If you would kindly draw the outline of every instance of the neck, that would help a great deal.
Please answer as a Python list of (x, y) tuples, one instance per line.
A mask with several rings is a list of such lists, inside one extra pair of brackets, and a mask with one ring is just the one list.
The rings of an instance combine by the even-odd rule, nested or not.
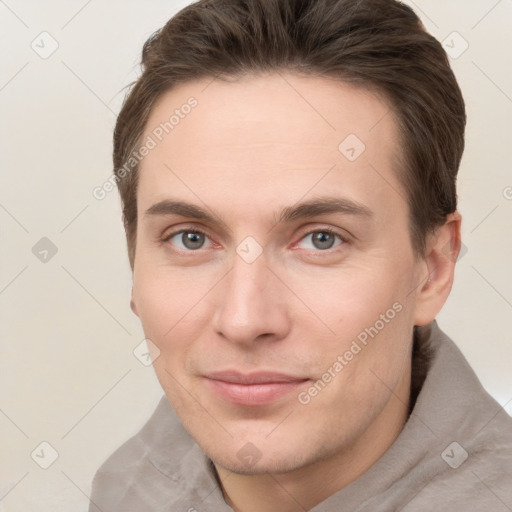
[(411, 377), (410, 371), (405, 373), (397, 386), (393, 391), (385, 407), (368, 428), (354, 443), (325, 459), (287, 473), (275, 474), (240, 475), (215, 465), (226, 502), (237, 512), (302, 512), (315, 506), (351, 483), (364, 473), (385, 453), (401, 432), (408, 418)]

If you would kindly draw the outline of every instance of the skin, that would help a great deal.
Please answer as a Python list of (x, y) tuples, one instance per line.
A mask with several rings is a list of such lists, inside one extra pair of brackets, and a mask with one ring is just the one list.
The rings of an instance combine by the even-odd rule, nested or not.
[[(142, 322), (144, 333), (161, 351), (153, 366), (166, 395), (188, 432), (215, 464), (227, 502), (238, 512), (307, 510), (350, 483), (374, 464), (398, 436), (407, 418), (409, 403), (412, 334), (413, 326), (432, 322), (451, 290), (455, 261), (460, 245), (460, 214), (454, 212), (428, 241), (425, 257), (414, 254), (410, 237), (406, 193), (399, 180), (395, 160), (401, 146), (395, 119), (384, 99), (359, 87), (323, 78), (279, 73), (244, 77), (236, 81), (206, 80), (183, 84), (167, 92), (153, 108), (144, 138), (193, 95), (199, 103), (141, 162), (138, 194), (138, 223), (131, 306)], [(236, 405), (217, 395), (203, 375), (228, 368), (241, 372), (272, 371), (308, 379), (295, 390), (264, 406)], [(350, 347), (354, 339), (397, 302), (402, 308), (306, 405), (298, 401), (298, 392), (307, 392)], [(281, 210), (323, 197), (345, 198), (370, 210), (370, 215), (337, 212), (279, 221)], [(213, 218), (206, 221), (178, 213), (146, 213), (153, 205), (166, 200), (186, 202), (206, 210)], [(356, 134), (367, 148), (355, 161), (349, 161), (337, 148), (348, 134)], [(250, 235), (263, 250), (251, 264), (237, 253), (237, 247)], [(183, 244), (182, 230), (206, 232), (192, 249)], [(326, 228), (335, 232), (330, 249), (314, 241)], [(255, 456), (251, 460), (237, 455), (243, 447)]]

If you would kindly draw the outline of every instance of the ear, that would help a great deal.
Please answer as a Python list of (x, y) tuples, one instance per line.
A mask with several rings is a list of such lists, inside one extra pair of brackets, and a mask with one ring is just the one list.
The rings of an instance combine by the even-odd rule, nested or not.
[(415, 325), (425, 325), (434, 320), (446, 301), (451, 290), (453, 282), (455, 266), (461, 246), (461, 215), (457, 211), (447, 216), (446, 223), (436, 229), (434, 234), (429, 235), (422, 268), (422, 284), (418, 293), (415, 307), (414, 320)]
[(134, 299), (133, 291), (133, 287), (132, 285), (132, 289), (130, 301), (130, 307), (133, 313), (137, 316), (139, 316), (138, 313)]

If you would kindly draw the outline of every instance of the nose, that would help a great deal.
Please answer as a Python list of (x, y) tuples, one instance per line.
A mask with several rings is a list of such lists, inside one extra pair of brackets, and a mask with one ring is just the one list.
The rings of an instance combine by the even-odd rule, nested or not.
[(213, 318), (213, 326), (217, 334), (233, 343), (250, 345), (259, 340), (276, 340), (283, 339), (289, 333), (291, 326), (284, 287), (267, 266), (265, 255), (263, 254), (250, 264), (235, 253), (232, 268), (223, 281), (221, 286), (217, 287), (217, 303)]

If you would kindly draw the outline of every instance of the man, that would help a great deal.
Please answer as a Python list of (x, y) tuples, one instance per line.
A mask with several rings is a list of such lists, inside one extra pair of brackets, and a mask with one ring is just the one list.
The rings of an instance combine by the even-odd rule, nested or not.
[(197, 2), (182, 10), (143, 46), (143, 72), (127, 98), (118, 119), (114, 139), (114, 171), (121, 194), (130, 261), (133, 271), (132, 309), (141, 320), (164, 397), (146, 426), (107, 460), (95, 476), (90, 511), (343, 511), (512, 510), (512, 421), (482, 387), (453, 342), (440, 329), (434, 320), (450, 293), (460, 242), (461, 217), (456, 208), (456, 176), (464, 145), (465, 112), (463, 99), (441, 45), (426, 32), (411, 9), (393, 0), (214, 0)]

